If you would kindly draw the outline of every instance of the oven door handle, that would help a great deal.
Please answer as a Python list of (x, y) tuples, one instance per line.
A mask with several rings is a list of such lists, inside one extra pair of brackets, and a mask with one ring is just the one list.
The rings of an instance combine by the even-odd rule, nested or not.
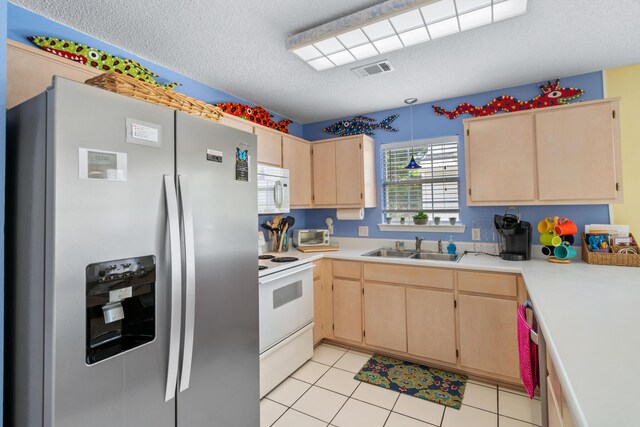
[(312, 269), (315, 267), (313, 263), (309, 263), (297, 268), (294, 268), (290, 270), (287, 270), (281, 274), (282, 273), (276, 273), (259, 279), (259, 285), (263, 285), (280, 279), (286, 277), (308, 270)]

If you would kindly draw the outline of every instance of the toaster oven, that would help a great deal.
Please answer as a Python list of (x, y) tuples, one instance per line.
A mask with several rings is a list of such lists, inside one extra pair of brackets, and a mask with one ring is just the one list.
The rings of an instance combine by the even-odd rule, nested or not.
[(329, 246), (329, 229), (295, 229), (293, 235), (293, 243), (295, 247), (320, 246)]

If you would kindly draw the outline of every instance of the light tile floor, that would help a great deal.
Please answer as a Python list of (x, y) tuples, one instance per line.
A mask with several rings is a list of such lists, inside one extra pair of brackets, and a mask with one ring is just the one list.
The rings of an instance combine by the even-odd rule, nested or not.
[(363, 353), (322, 344), (315, 349), (313, 358), (261, 400), (261, 427), (457, 427), (532, 427), (540, 425), (540, 403), (538, 399), (531, 400), (523, 394), (496, 386), (471, 380), (468, 381), (461, 409), (457, 410), (358, 381), (352, 378), (371, 356)]

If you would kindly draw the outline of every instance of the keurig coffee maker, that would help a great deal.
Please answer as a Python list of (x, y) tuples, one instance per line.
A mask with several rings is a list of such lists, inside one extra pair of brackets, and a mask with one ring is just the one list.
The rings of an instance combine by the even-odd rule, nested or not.
[[(516, 261), (530, 260), (531, 254), (532, 227), (529, 222), (521, 221), (519, 209), (513, 207), (508, 207), (505, 211), (504, 215), (494, 215), (494, 222), (498, 235), (500, 251), (500, 257), (505, 260)], [(510, 210), (515, 210), (518, 214), (509, 213)]]

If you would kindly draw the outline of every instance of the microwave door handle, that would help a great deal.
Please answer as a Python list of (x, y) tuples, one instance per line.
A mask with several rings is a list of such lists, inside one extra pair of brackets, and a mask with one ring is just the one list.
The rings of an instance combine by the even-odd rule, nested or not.
[(191, 370), (193, 353), (194, 335), (195, 309), (195, 295), (196, 291), (195, 276), (195, 257), (194, 226), (191, 199), (188, 178), (186, 175), (179, 175), (178, 179), (179, 187), (179, 196), (181, 207), (184, 242), (185, 266), (185, 292), (184, 337), (182, 361), (182, 368), (179, 389), (182, 392), (189, 388)]
[(274, 189), (274, 197), (275, 207), (280, 208), (282, 204), (283, 194), (282, 189), (282, 185), (279, 179), (275, 182)]
[(181, 327), (181, 295), (182, 289), (181, 248), (179, 224), (179, 217), (176, 190), (173, 176), (169, 175), (164, 175), (164, 184), (169, 232), (170, 254), (170, 287), (171, 291), (170, 308), (169, 351), (165, 397), (165, 402), (175, 398), (178, 371)]

